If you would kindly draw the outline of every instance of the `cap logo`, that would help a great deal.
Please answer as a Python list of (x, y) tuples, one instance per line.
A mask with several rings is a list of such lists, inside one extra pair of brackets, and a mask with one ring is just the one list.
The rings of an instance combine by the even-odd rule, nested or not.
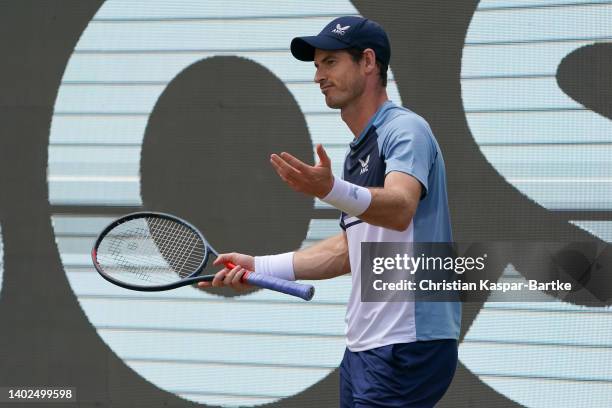
[(351, 26), (345, 26), (343, 27), (339, 24), (337, 24), (335, 29), (332, 30), (332, 34), (333, 33), (340, 35), (344, 35), (346, 32), (350, 27)]

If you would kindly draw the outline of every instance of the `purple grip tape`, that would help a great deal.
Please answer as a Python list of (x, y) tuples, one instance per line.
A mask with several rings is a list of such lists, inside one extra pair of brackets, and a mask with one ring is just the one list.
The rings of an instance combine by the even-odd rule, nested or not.
[(312, 285), (303, 284), (291, 281), (280, 279), (275, 277), (254, 272), (250, 272), (246, 278), (246, 282), (255, 286), (265, 288), (301, 298), (307, 301), (311, 300), (314, 295), (315, 289)]

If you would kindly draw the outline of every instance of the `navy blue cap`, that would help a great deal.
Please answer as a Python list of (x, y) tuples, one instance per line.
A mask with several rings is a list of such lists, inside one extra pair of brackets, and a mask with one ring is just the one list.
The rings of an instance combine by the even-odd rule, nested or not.
[(313, 61), (314, 57), (315, 49), (330, 50), (337, 50), (349, 48), (355, 48), (363, 50), (370, 48), (375, 51), (376, 58), (386, 65), (389, 65), (390, 55), (390, 44), (386, 33), (382, 27), (377, 23), (373, 21), (362, 17), (352, 16), (346, 16), (337, 18), (332, 21), (316, 36), (307, 36), (294, 38), (291, 43), (291, 51), (294, 57), (303, 61)]

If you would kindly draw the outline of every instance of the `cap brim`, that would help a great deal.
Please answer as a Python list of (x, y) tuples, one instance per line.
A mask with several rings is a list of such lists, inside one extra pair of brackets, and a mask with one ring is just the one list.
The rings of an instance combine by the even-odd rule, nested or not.
[(290, 46), (293, 56), (297, 59), (303, 61), (313, 61), (314, 59), (315, 49), (334, 50), (344, 49), (350, 47), (347, 44), (333, 37), (321, 36), (308, 36), (304, 37), (297, 37), (292, 40)]

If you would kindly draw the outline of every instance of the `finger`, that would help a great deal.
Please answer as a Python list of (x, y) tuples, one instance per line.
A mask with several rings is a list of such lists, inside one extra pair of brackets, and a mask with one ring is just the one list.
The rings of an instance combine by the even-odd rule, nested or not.
[(237, 290), (243, 290), (247, 289), (247, 285), (243, 283), (242, 279), (247, 270), (243, 268), (241, 268), (234, 276), (231, 283), (232, 287)]
[(199, 288), (203, 288), (210, 287), (212, 285), (211, 282), (205, 281), (201, 282), (198, 282), (198, 286)]
[(297, 180), (299, 176), (295, 174), (289, 174), (284, 170), (273, 162), (271, 161), (272, 165), (279, 176), (282, 180), (295, 190), (298, 190), (297, 184)]
[(234, 268), (226, 274), (224, 279), (223, 281), (224, 285), (229, 286), (231, 286), (233, 280), (235, 275), (243, 268), (241, 266), (237, 266)]
[(292, 166), (279, 156), (274, 154), (270, 158), (272, 163), (276, 164), (280, 168), (282, 175), (288, 178), (292, 176), (295, 177), (299, 176), (302, 173)]
[(212, 286), (215, 287), (219, 287), (223, 286), (223, 282), (226, 275), (229, 271), (226, 267), (220, 271), (216, 273), (214, 279), (213, 277)]
[(274, 169), (282, 180), (285, 182), (288, 182), (288, 180), (285, 176), (283, 171), (279, 165), (277, 165), (271, 158), (270, 162)]
[(316, 145), (316, 151), (320, 161), (320, 165), (326, 167), (331, 167), (331, 161), (325, 150), (321, 144)]
[(225, 254), (219, 254), (215, 260), (214, 259), (213, 265), (216, 266), (222, 265), (228, 262), (232, 262), (235, 254), (233, 253), (227, 253)]
[(271, 160), (270, 162), (281, 179), (281, 180), (287, 184), (294, 190), (300, 192), (301, 190), (299, 186), (297, 178), (286, 174), (286, 172), (278, 165), (273, 161)]
[(282, 152), (280, 156), (280, 157), (297, 170), (301, 172), (308, 171), (311, 166), (308, 165), (290, 154), (286, 152)]
[(241, 254), (235, 253), (237, 252), (233, 252), (231, 253), (221, 254), (217, 256), (217, 258), (213, 261), (213, 265), (218, 266), (225, 266), (229, 263), (233, 263), (234, 264), (238, 263), (238, 259)]

